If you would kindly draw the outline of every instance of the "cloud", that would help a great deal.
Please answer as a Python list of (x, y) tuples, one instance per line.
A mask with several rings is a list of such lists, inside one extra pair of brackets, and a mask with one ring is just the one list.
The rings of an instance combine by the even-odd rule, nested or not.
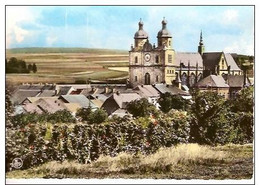
[(53, 46), (53, 44), (57, 41), (58, 37), (54, 36), (55, 37), (47, 36), (46, 41), (47, 45), (49, 46)]
[(207, 51), (220, 51), (224, 50), (228, 51), (252, 53), (254, 36), (253, 32), (254, 28), (254, 17), (253, 8), (248, 6), (165, 6), (105, 6), (85, 6), (75, 7), (71, 6), (59, 7), (55, 6), (41, 7), (13, 7), (7, 7), (7, 33), (6, 37), (7, 43), (7, 47), (40, 47), (44, 46), (63, 47), (89, 47), (115, 49), (124, 49), (128, 50), (134, 41), (133, 37), (138, 28), (139, 19), (142, 18), (144, 23), (144, 29), (149, 35), (149, 41), (152, 43), (157, 43), (157, 34), (161, 27), (161, 22), (164, 16), (168, 22), (167, 27), (173, 37), (173, 46), (176, 51), (182, 51), (193, 52), (197, 51), (200, 30), (203, 30), (204, 43), (206, 47)]
[(31, 33), (27, 30), (22, 28), (21, 25), (22, 22), (34, 22), (34, 21), (36, 17), (33, 13), (34, 12), (30, 11), (28, 7), (20, 6), (10, 6), (12, 7), (7, 7), (6, 16), (6, 46), (7, 48), (13, 45), (17, 42), (17, 43), (21, 43), (25, 38), (27, 36)]
[(231, 9), (224, 11), (223, 16), (223, 18), (224, 22), (228, 21), (229, 22), (233, 21), (237, 21), (238, 15), (238, 11)]

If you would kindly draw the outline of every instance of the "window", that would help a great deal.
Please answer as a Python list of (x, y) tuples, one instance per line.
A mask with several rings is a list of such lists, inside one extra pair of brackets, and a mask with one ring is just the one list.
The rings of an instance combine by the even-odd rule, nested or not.
[(159, 76), (156, 76), (156, 82), (159, 82)]
[(222, 59), (222, 69), (224, 69), (224, 59)]
[(159, 63), (159, 57), (160, 56), (156, 55), (156, 63)]
[(135, 59), (135, 63), (138, 63), (138, 57), (136, 55)]
[(171, 46), (171, 41), (169, 41), (169, 46)]
[(135, 80), (137, 83), (137, 76), (135, 76)]
[(168, 55), (168, 63), (172, 63), (172, 55)]

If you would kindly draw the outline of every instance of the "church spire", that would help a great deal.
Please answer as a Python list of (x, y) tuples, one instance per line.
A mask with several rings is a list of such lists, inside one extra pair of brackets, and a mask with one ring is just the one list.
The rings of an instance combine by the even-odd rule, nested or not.
[(203, 40), (202, 31), (201, 29), (200, 36), (200, 40), (198, 48), (198, 54), (199, 52), (201, 56), (202, 56), (205, 50), (205, 45), (204, 47)]

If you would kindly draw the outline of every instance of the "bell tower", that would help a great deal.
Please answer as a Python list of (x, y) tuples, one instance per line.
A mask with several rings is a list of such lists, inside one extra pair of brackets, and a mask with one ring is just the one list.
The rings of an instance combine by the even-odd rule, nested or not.
[(139, 30), (135, 33), (134, 37), (135, 41), (134, 47), (136, 50), (141, 49), (142, 49), (148, 38), (148, 34), (144, 31), (143, 27), (144, 23), (143, 22), (141, 18), (138, 24), (139, 26)]
[(202, 31), (201, 30), (200, 36), (200, 40), (198, 48), (198, 54), (199, 52), (201, 56), (202, 56), (205, 50), (205, 47), (203, 43)]
[(157, 35), (158, 47), (162, 47), (163, 49), (163, 47), (172, 48), (172, 38), (171, 34), (167, 29), (167, 20), (166, 22), (165, 18), (163, 18), (162, 23), (162, 28), (158, 33)]

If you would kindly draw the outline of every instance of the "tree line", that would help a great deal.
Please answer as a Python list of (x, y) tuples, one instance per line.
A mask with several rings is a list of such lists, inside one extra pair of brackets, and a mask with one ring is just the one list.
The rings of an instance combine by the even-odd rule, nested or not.
[(11, 57), (8, 61), (6, 58), (5, 62), (6, 68), (6, 73), (29, 73), (31, 72), (36, 73), (37, 71), (37, 67), (35, 63), (27, 65), (25, 61), (21, 59), (18, 59), (14, 57)]

